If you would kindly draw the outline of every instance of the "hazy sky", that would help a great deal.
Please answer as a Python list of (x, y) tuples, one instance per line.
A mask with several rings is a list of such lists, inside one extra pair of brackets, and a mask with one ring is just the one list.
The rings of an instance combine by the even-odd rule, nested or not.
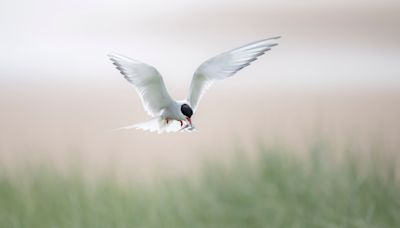
[[(168, 84), (178, 86), (183, 83), (188, 84), (192, 73), (199, 64), (209, 57), (248, 42), (271, 36), (282, 35), (281, 45), (247, 70), (247, 74), (258, 75), (257, 79), (263, 78), (279, 85), (293, 86), (304, 85), (308, 86), (341, 84), (384, 85), (400, 85), (400, 71), (398, 65), (400, 57), (400, 1), (319, 1), (315, 0), (299, 1), (213, 1), (160, 1), (42, 1), (1, 1), (0, 6), (0, 62), (0, 81), (47, 83), (57, 81), (103, 83), (112, 83), (116, 72), (106, 58), (108, 52), (118, 52), (148, 63), (158, 68), (165, 77)], [(233, 83), (249, 82), (242, 78)]]
[[(298, 148), (314, 141), (317, 133), (324, 133), (334, 143), (348, 145), (349, 135), (367, 145), (377, 139), (398, 150), (400, 89), (400, 1), (367, 1), (355, 0), (315, 1), (256, 1), (208, 0), (194, 1), (172, 0), (144, 1), (120, 0), (82, 1), (78, 0), (60, 1), (40, 0), (36, 1), (2, 0), (0, 4), (0, 160), (8, 156), (11, 160), (41, 159), (38, 153), (43, 153), (45, 157), (63, 161), (69, 156), (80, 158), (88, 167), (113, 166), (140, 174), (165, 164), (172, 168), (190, 166), (203, 151), (218, 156), (225, 151), (231, 151), (233, 139), (237, 145), (254, 145), (255, 139), (271, 139), (273, 143), (279, 138)], [(117, 52), (153, 65), (161, 72), (172, 97), (184, 100), (194, 70), (205, 60), (219, 53), (256, 40), (277, 35), (282, 35), (279, 45), (233, 77), (214, 86), (204, 98), (194, 120), (199, 132), (195, 134), (180, 134), (157, 136), (139, 131), (130, 131), (108, 134), (111, 129), (147, 120), (138, 96), (105, 56), (110, 52)], [(165, 148), (173, 148), (174, 153), (159, 153)], [(379, 87), (385, 90), (363, 90), (363, 87)], [(395, 87), (395, 91), (385, 91), (389, 87)]]

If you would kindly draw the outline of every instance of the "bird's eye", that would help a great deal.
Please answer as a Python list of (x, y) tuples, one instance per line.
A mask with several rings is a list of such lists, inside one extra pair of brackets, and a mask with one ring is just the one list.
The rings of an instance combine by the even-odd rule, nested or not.
[(193, 116), (193, 111), (189, 105), (187, 104), (183, 104), (181, 107), (181, 111), (183, 114), (189, 118), (191, 118), (192, 114)]

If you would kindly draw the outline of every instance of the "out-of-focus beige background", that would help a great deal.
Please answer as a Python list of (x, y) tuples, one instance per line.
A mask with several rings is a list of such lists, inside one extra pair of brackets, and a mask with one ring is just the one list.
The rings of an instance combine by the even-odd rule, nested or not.
[[(278, 141), (292, 147), (301, 152), (320, 137), (327, 139), (333, 147), (340, 149), (350, 145), (367, 150), (377, 144), (385, 146), (385, 153), (396, 153), (400, 146), (400, 1), (296, 1), (177, 1), (41, 1), (2, 1), (0, 6), (0, 161), (2, 165), (13, 167), (26, 161), (53, 162), (61, 167), (71, 161), (78, 161), (89, 170), (103, 171), (110, 167), (122, 175), (146, 176), (157, 171), (167, 172), (174, 170), (187, 172), (202, 156), (212, 156), (221, 160), (239, 146), (252, 151), (259, 141), (272, 144)], [(143, 121), (147, 119), (136, 93), (111, 64), (105, 55), (110, 52), (117, 52), (153, 65), (161, 72), (171, 95), (178, 99), (185, 98), (192, 75), (197, 66), (209, 57), (252, 41), (281, 34), (280, 45), (230, 79), (216, 84), (205, 96), (193, 120), (200, 132), (189, 134), (167, 134), (159, 135), (135, 130), (110, 132), (114, 128)]]

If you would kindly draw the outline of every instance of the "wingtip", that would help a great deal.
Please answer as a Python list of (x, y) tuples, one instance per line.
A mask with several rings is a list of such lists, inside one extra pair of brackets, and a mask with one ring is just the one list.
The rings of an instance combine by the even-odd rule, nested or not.
[(108, 53), (107, 56), (109, 59), (115, 59), (119, 57), (120, 56), (122, 55), (112, 52), (110, 53)]
[(277, 36), (269, 38), (270, 39), (279, 39), (283, 36)]
[(106, 55), (110, 61), (114, 63), (116, 59), (116, 56), (112, 53), (110, 53)]
[(108, 54), (107, 53), (107, 57), (113, 62), (127, 62), (140, 64), (141, 62), (137, 60), (131, 58), (117, 53), (112, 52)]
[[(273, 37), (265, 39), (265, 41), (276, 40), (281, 38), (281, 36), (276, 36), (274, 37)], [(276, 46), (278, 46), (279, 43), (271, 43), (267, 46), (269, 46), (269, 48)]]
[(114, 52), (110, 52), (112, 53), (107, 54), (107, 58), (108, 57), (112, 60), (122, 60), (131, 61), (133, 60), (128, 57)]
[[(281, 38), (281, 36), (274, 36), (276, 37), (272, 37), (259, 40), (245, 45), (241, 47), (237, 48), (236, 49), (252, 47), (257, 46), (264, 46), (268, 48), (270, 48), (278, 45), (278, 43), (274, 41)], [(270, 49), (265, 50), (266, 51)]]

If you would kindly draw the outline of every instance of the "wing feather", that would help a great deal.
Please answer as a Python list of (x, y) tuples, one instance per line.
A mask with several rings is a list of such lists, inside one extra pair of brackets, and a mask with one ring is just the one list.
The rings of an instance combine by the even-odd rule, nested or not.
[(165, 87), (164, 81), (158, 71), (153, 67), (147, 64), (129, 58), (118, 54), (109, 54), (108, 56), (113, 63), (127, 81), (131, 83), (137, 92), (147, 113), (153, 117), (158, 116), (162, 110), (170, 104), (172, 100)]
[(248, 65), (273, 47), (277, 45), (276, 40), (281, 37), (273, 37), (271, 38), (265, 39), (251, 43), (245, 45), (223, 53), (209, 59), (201, 64), (194, 73), (190, 87), (190, 92), (188, 100), (193, 110), (196, 110), (200, 100), (204, 94), (216, 80), (221, 80), (230, 77)]

